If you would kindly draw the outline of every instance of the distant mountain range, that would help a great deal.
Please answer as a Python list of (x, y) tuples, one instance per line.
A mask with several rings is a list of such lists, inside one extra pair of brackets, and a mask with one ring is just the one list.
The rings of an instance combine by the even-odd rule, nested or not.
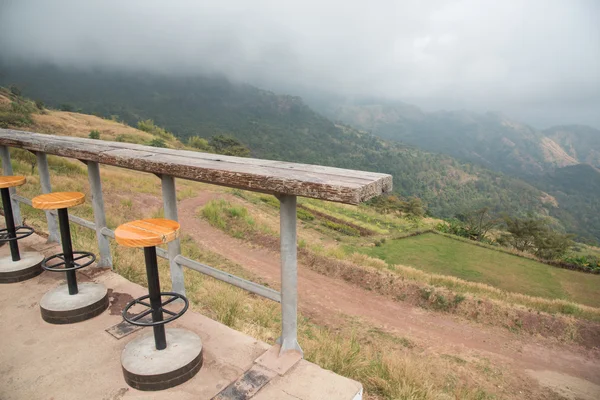
[[(55, 109), (66, 103), (83, 112), (107, 117), (114, 116), (132, 125), (143, 119), (152, 119), (184, 140), (191, 136), (211, 137), (217, 134), (228, 134), (243, 142), (258, 157), (391, 173), (394, 177), (395, 191), (404, 196), (418, 196), (426, 203), (431, 215), (448, 218), (486, 205), (498, 214), (551, 216), (569, 231), (593, 241), (600, 241), (600, 202), (593, 200), (600, 198), (596, 184), (600, 174), (596, 168), (579, 165), (583, 161), (598, 165), (597, 131), (587, 127), (556, 127), (542, 132), (495, 114), (477, 114), (464, 111), (427, 113), (408, 104), (329, 104), (319, 109), (325, 116), (314, 111), (298, 97), (276, 94), (243, 84), (234, 84), (221, 77), (176, 77), (102, 70), (67, 70), (49, 66), (0, 66), (0, 85), (16, 84), (27, 97), (41, 100)], [(573, 185), (578, 176), (585, 176), (586, 181)]]
[(535, 176), (551, 171), (558, 167), (587, 163), (600, 168), (600, 131), (591, 127), (574, 125), (553, 127), (546, 130), (540, 131), (502, 115), (491, 113), (481, 114), (465, 111), (443, 111), (426, 113), (414, 106), (401, 103), (378, 104), (331, 105), (324, 111), (330, 118), (347, 123), (370, 132), (384, 138), (416, 146), (426, 150), (447, 154), (462, 159), (477, 163), (495, 170), (520, 176)]
[(414, 106), (403, 103), (371, 103), (330, 104), (322, 111), (331, 118), (360, 128), (386, 139), (418, 147), (428, 151), (450, 155), (460, 160), (471, 162), (493, 170), (523, 179), (535, 187), (548, 193), (556, 202), (556, 206), (549, 210), (551, 215), (559, 219), (571, 231), (580, 233), (585, 232), (596, 239), (600, 237), (600, 148), (600, 131), (589, 126), (577, 125), (556, 126), (545, 130), (538, 130), (502, 115), (491, 113), (481, 114), (465, 111), (443, 111), (427, 113)]

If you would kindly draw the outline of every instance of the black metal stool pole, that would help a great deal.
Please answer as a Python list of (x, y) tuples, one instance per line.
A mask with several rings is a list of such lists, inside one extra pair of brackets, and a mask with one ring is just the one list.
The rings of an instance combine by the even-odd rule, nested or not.
[[(144, 247), (144, 251), (148, 284), (149, 296), (150, 303), (152, 310), (152, 318), (153, 322), (159, 322), (163, 321), (163, 316), (162, 301), (160, 289), (160, 285), (156, 252), (156, 248), (153, 246), (151, 247)], [(167, 347), (164, 323), (159, 325), (153, 325), (155, 344), (157, 350), (162, 350)]]
[[(65, 262), (65, 268), (70, 268), (74, 266), (73, 253), (68, 214), (67, 208), (57, 209), (59, 219), (61, 239), (64, 260)], [(74, 295), (78, 293), (78, 289), (75, 270), (67, 270), (66, 273), (68, 289), (70, 295)]]
[(16, 238), (16, 232), (14, 218), (12, 209), (10, 193), (8, 187), (0, 189), (2, 199), (8, 237), (10, 239), (14, 239), (9, 241), (10, 249), (11, 253), (12, 261), (20, 261), (21, 258), (18, 245), (17, 240), (13, 240)]

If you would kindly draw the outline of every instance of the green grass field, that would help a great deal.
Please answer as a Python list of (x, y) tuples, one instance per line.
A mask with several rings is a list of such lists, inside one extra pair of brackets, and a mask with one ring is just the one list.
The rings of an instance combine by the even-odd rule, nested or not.
[(388, 241), (379, 247), (362, 248), (360, 251), (383, 260), (390, 264), (398, 264), (412, 266), (428, 272), (454, 276), (465, 280), (484, 283), (508, 291), (547, 298), (560, 298), (592, 306), (600, 306), (600, 275), (594, 275), (557, 268), (531, 260), (508, 254), (487, 249), (430, 233), (403, 239)]

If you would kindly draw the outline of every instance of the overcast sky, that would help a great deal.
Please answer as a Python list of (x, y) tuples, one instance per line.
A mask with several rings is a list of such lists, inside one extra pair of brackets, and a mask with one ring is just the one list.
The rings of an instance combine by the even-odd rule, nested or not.
[(391, 0), (260, 0), (216, 1), (100, 0), (54, 1), (0, 0), (0, 57), (82, 66), (105, 65), (188, 74), (207, 72), (221, 72), (231, 77), (281, 92), (304, 93), (312, 88), (352, 96), (371, 95), (407, 101), (429, 109), (465, 109), (502, 111), (539, 127), (556, 123), (588, 123), (600, 128), (600, 0), (466, 0), (462, 1), (436, 0), (395, 1)]

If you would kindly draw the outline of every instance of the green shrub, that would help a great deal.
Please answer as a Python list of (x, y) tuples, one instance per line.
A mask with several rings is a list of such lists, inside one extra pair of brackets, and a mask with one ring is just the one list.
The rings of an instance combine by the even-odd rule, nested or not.
[[(157, 136), (162, 139), (171, 141), (175, 139), (174, 135), (162, 128), (154, 124), (154, 120), (148, 119), (146, 120), (142, 120), (138, 122), (137, 127), (138, 129), (152, 134), (153, 135)], [(165, 146), (155, 146), (158, 147), (167, 147)]]
[(311, 221), (315, 219), (315, 216), (311, 213), (303, 209), (298, 209), (297, 212), (297, 216), (300, 220), (307, 221)]
[(165, 148), (167, 147), (166, 144), (164, 140), (160, 138), (155, 138), (148, 144), (151, 146), (156, 147)]
[(21, 96), (21, 91), (19, 87), (13, 84), (9, 86), (9, 87), (11, 94), (15, 95), (16, 96)]
[(100, 139), (100, 132), (97, 130), (91, 130), (89, 134), (89, 138), (92, 139), (96, 139), (96, 140)]
[(33, 120), (31, 114), (35, 111), (35, 107), (26, 102), (20, 101), (13, 101), (8, 106), (4, 105), (0, 105), (0, 127), (3, 128), (26, 126), (33, 124)]
[(260, 201), (261, 201), (273, 207), (278, 208), (280, 207), (279, 201), (273, 196), (267, 195), (263, 195), (259, 197)]
[(356, 236), (356, 237), (360, 236), (360, 231), (350, 226), (326, 220), (321, 223), (324, 226), (328, 228), (341, 233), (348, 236)]
[(208, 140), (205, 139), (197, 136), (193, 136), (188, 139), (188, 144), (189, 146), (202, 151), (207, 152), (214, 152), (214, 149), (209, 144)]

